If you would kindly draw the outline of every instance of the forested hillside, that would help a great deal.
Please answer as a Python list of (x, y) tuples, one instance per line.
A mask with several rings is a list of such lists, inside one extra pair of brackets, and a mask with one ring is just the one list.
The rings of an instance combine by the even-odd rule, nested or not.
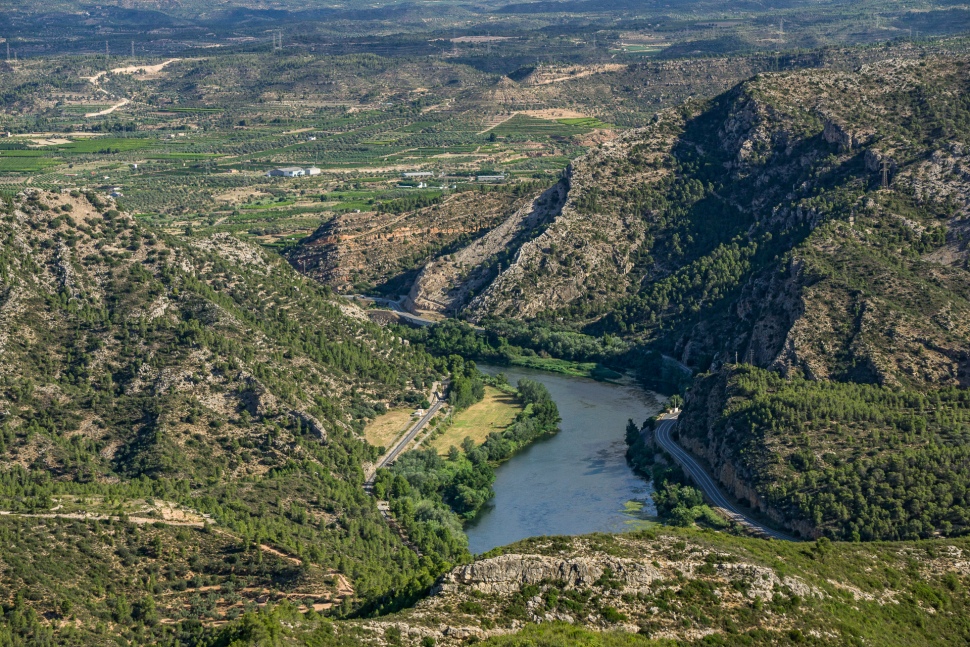
[(960, 387), (920, 390), (866, 384), (807, 380), (801, 377), (784, 378), (775, 373), (748, 366), (729, 368), (697, 382), (681, 426), (681, 442), (698, 454), (708, 458), (724, 485), (781, 523), (809, 537), (824, 535), (843, 540), (902, 539), (929, 538), (938, 533), (964, 535), (970, 525), (970, 449), (970, 391)]
[[(467, 310), (472, 319), (513, 316), (562, 323), (593, 333), (611, 332), (660, 345), (694, 367), (706, 369), (718, 354), (722, 360), (737, 354), (761, 365), (807, 363), (818, 377), (867, 370), (883, 379), (909, 380), (884, 341), (852, 345), (852, 326), (834, 322), (861, 308), (869, 319), (893, 319), (902, 335), (931, 318), (933, 344), (923, 344), (930, 374), (942, 348), (961, 338), (959, 329), (937, 314), (963, 308), (964, 280), (960, 236), (967, 181), (963, 154), (970, 114), (963, 96), (951, 90), (967, 86), (965, 60), (930, 57), (922, 62), (893, 58), (855, 72), (809, 71), (786, 74), (763, 74), (708, 103), (697, 102), (659, 116), (655, 124), (606, 144), (572, 165), (569, 198), (561, 216), (539, 237), (524, 246), (518, 257)], [(797, 320), (807, 324), (793, 331), (809, 342), (813, 329), (829, 337), (830, 350), (806, 355), (823, 340), (800, 344), (797, 361), (786, 336)], [(871, 276), (878, 280), (868, 288), (881, 296), (862, 303), (854, 294)], [(891, 191), (880, 191), (882, 161), (886, 159)], [(933, 270), (921, 284), (919, 268)], [(929, 289), (929, 304), (918, 302)]]
[[(596, 346), (586, 358), (637, 368), (649, 357), (643, 349), (668, 353), (696, 370), (713, 373), (696, 385), (680, 428), (685, 444), (707, 460), (726, 488), (803, 534), (863, 539), (925, 537), (966, 528), (963, 402), (968, 381), (970, 286), (966, 241), (970, 169), (966, 156), (970, 133), (968, 62), (962, 57), (927, 56), (921, 59), (891, 58), (848, 72), (817, 70), (759, 75), (709, 102), (696, 101), (659, 115), (654, 124), (605, 144), (574, 163), (566, 179), (570, 190), (562, 212), (469, 306), (464, 314), (494, 331), (509, 330), (508, 318), (532, 320), (531, 326), (624, 340), (610, 351)], [(771, 371), (734, 373), (736, 362)]]
[[(151, 643), (173, 629), (119, 609), (119, 600), (152, 606), (155, 621), (201, 615), (160, 599), (167, 591), (221, 584), (232, 563), (242, 600), (228, 589), (203, 594), (204, 623), (235, 614), (271, 594), (347, 609), (429, 585), (444, 566), (431, 554), (419, 559), (386, 524), (363, 488), (363, 464), (377, 455), (358, 435), (365, 421), (393, 402), (421, 402), (427, 389), (447, 368), (369, 321), (362, 313), (294, 272), (285, 262), (227, 236), (175, 239), (145, 228), (96, 195), (36, 192), (4, 196), (0, 230), (0, 444), (2, 512), (12, 514), (1, 532), (18, 539), (0, 554), (0, 605), (25, 612), (25, 598), (36, 615), (6, 615), (15, 644), (34, 644), (38, 613), (52, 613), (56, 626), (77, 623), (80, 632), (111, 622)], [(60, 561), (102, 563), (107, 572), (124, 566), (131, 577), (79, 573), (53, 578), (30, 545), (57, 547)], [(267, 552), (270, 565), (256, 567), (251, 582), (243, 567)], [(176, 529), (193, 537), (206, 532), (217, 534), (191, 542), (170, 540)], [(224, 565), (202, 568), (214, 558)]]

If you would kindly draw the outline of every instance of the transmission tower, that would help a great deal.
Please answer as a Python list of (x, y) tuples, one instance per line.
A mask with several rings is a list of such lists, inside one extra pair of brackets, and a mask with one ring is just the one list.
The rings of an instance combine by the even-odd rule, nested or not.
[(105, 42), (105, 52), (106, 58), (109, 58), (110, 56), (109, 48), (109, 44), (107, 40)]
[(883, 159), (881, 163), (882, 179), (881, 187), (884, 191), (889, 189), (889, 174), (890, 168), (888, 159)]
[(9, 64), (11, 55), (10, 52), (10, 46), (9, 39), (6, 43), (6, 60)]
[(133, 40), (131, 42), (131, 57), (134, 58), (135, 56), (135, 44)]

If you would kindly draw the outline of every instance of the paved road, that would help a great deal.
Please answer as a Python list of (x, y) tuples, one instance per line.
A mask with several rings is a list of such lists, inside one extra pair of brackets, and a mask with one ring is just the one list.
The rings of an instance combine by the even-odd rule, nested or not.
[(390, 299), (360, 295), (354, 295), (346, 295), (348, 298), (359, 301), (370, 301), (379, 306), (383, 306), (389, 310), (395, 313), (401, 318), (406, 320), (417, 326), (424, 327), (438, 322), (439, 321), (418, 315), (409, 312), (397, 301)]
[(444, 399), (437, 399), (426, 413), (396, 445), (378, 461), (374, 467), (372, 472), (365, 481), (365, 489), (370, 489), (373, 485), (376, 475), (377, 470), (386, 466), (395, 460), (398, 455), (409, 445), (418, 434), (445, 403)]
[(770, 528), (749, 517), (738, 509), (724, 494), (713, 479), (699, 463), (670, 436), (677, 423), (677, 417), (665, 417), (659, 421), (655, 430), (655, 439), (660, 446), (678, 461), (691, 478), (702, 490), (706, 496), (716, 507), (720, 508), (733, 520), (751, 529), (757, 533), (771, 538), (788, 541), (796, 541), (793, 537)]

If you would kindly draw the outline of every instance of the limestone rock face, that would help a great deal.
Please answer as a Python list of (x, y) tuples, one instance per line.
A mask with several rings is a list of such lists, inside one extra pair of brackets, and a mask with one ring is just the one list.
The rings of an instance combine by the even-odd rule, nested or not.
[[(699, 607), (717, 609), (729, 615), (761, 602), (794, 600), (830, 602), (831, 596), (816, 578), (782, 573), (749, 552), (735, 553), (733, 549), (715, 548), (709, 537), (664, 531), (653, 533), (529, 539), (514, 547), (516, 551), (458, 566), (440, 578), (428, 597), (401, 613), (363, 622), (373, 640), (366, 644), (387, 645), (391, 632), (402, 637), (404, 645), (417, 646), (429, 636), (442, 646), (465, 645), (471, 636), (480, 639), (516, 632), (528, 623), (564, 622), (597, 631), (650, 632), (651, 637), (688, 641), (723, 630), (686, 625), (682, 619)], [(761, 626), (788, 627), (786, 616), (769, 610), (758, 620)]]
[(597, 559), (585, 558), (563, 559), (534, 555), (503, 555), (462, 566), (445, 575), (435, 588), (435, 594), (456, 592), (464, 586), (487, 594), (508, 594), (518, 590), (524, 585), (538, 584), (544, 581), (555, 581), (563, 583), (567, 587), (577, 587), (588, 586), (599, 579), (608, 569), (626, 582), (626, 588), (637, 589), (647, 586), (652, 582), (663, 577), (659, 569), (647, 564), (627, 559)]
[(837, 145), (843, 152), (850, 152), (868, 143), (872, 138), (874, 134), (874, 130), (870, 128), (863, 130), (850, 130), (846, 126), (831, 118), (825, 120), (823, 132), (823, 138), (830, 144)]
[(516, 210), (498, 226), (457, 252), (440, 257), (430, 262), (425, 266), (412, 286), (404, 305), (411, 311), (432, 311), (455, 315), (485, 286), (502, 271), (502, 262), (499, 257), (512, 254), (540, 229), (561, 212), (568, 190), (568, 181), (564, 179)]

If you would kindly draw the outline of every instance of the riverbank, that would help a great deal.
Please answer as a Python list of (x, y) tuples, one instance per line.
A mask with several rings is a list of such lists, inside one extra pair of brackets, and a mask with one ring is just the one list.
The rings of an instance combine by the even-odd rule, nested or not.
[[(450, 561), (463, 561), (469, 557), (463, 524), (473, 519), (492, 497), (495, 468), (538, 439), (556, 434), (560, 418), (557, 406), (544, 386), (535, 380), (521, 379), (514, 390), (501, 377), (487, 377), (473, 373), (453, 378), (453, 385), (468, 382), (468, 392), (483, 400), (488, 388), (516, 397), (522, 409), (504, 429), (488, 432), (480, 443), (470, 436), (463, 437), (458, 444), (449, 444), (444, 456), (439, 454), (439, 448), (432, 444), (404, 453), (387, 469), (379, 470), (374, 483), (374, 493), (380, 499), (386, 499), (395, 518), (418, 549), (425, 554), (447, 555)], [(465, 411), (476, 405), (466, 400)], [(453, 390), (452, 399), (461, 394)], [(438, 439), (450, 432), (448, 428)]]
[(510, 366), (543, 371), (576, 377), (587, 378), (602, 381), (618, 382), (625, 378), (624, 374), (613, 370), (599, 363), (593, 362), (582, 362), (553, 358), (546, 358), (538, 356), (516, 356), (509, 360)]
[(664, 397), (631, 384), (620, 384), (524, 368), (483, 364), (478, 367), (489, 374), (504, 373), (512, 383), (524, 377), (541, 382), (551, 394), (563, 418), (557, 435), (536, 442), (523, 449), (497, 469), (493, 488), (495, 494), (476, 519), (466, 526), (470, 550), (476, 554), (532, 536), (585, 534), (591, 532), (622, 532), (640, 527), (655, 516), (650, 485), (633, 472), (625, 458), (624, 430), (630, 417), (640, 422), (660, 411)]

